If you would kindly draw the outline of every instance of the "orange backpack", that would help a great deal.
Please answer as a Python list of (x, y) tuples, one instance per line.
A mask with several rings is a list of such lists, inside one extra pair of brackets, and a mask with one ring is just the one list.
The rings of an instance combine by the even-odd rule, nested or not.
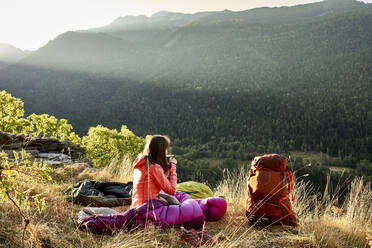
[(287, 166), (287, 159), (279, 154), (269, 154), (261, 156), (255, 157), (252, 162), (249, 175), (248, 190), (248, 197), (247, 202), (246, 215), (251, 223), (258, 221), (260, 221), (265, 224), (281, 224), (293, 226), (296, 226), (297, 222), (292, 207), (289, 197), (291, 193), (293, 202), (293, 177), (291, 172)]

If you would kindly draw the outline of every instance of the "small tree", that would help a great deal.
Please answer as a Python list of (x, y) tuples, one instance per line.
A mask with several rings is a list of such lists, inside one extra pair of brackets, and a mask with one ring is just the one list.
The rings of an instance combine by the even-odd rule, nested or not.
[(14, 97), (10, 94), (5, 91), (0, 91), (0, 131), (4, 132), (17, 133), (26, 133), (33, 130), (33, 126), (29, 120), (22, 118), (24, 115), (24, 103), (19, 99)]
[(0, 198), (2, 202), (10, 201), (17, 210), (23, 222), (22, 247), (24, 246), (25, 231), (26, 233), (27, 228), (39, 248), (41, 246), (38, 241), (37, 237), (35, 237), (32, 223), (30, 223), (30, 219), (26, 214), (24, 210), (29, 208), (36, 207), (40, 213), (45, 209), (45, 199), (42, 193), (35, 194), (32, 187), (29, 187), (30, 183), (39, 180), (46, 181), (51, 180), (49, 173), (51, 169), (45, 163), (38, 161), (31, 162), (30, 155), (23, 150), (20, 155), (14, 151), (15, 161), (10, 163), (6, 154), (2, 152), (0, 154)]

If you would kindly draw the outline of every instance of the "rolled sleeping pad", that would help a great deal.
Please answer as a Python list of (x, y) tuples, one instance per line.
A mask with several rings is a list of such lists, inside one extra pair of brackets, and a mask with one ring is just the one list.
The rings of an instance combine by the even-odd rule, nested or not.
[(209, 197), (213, 197), (213, 193), (209, 186), (208, 186), (205, 184), (193, 181), (188, 181), (186, 182), (185, 182), (177, 184), (177, 191), (180, 191), (189, 194), (192, 199), (204, 199)]

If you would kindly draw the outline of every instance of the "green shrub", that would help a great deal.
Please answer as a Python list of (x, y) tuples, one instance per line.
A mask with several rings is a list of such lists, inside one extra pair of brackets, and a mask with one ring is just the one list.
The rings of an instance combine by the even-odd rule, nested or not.
[(33, 130), (33, 126), (31, 122), (23, 117), (24, 115), (24, 104), (21, 99), (13, 97), (13, 96), (5, 91), (0, 91), (0, 131), (4, 132), (15, 133), (26, 133)]
[(120, 133), (115, 129), (110, 129), (100, 125), (89, 128), (88, 136), (83, 137), (83, 144), (87, 149), (87, 154), (89, 158), (93, 161), (96, 167), (103, 167), (109, 164), (112, 159), (116, 158), (121, 159), (125, 156), (129, 156), (129, 158), (133, 160), (142, 150), (145, 143), (145, 139), (138, 137), (124, 125), (122, 127)]
[(45, 134), (44, 135), (59, 139), (60, 140), (68, 140), (75, 143), (81, 143), (81, 139), (78, 135), (70, 131), (73, 129), (71, 123), (70, 125), (66, 119), (62, 119), (58, 120), (56, 117), (45, 114), (39, 115), (33, 114), (28, 117), (32, 122), (35, 127), (33, 135), (37, 136), (41, 133)]

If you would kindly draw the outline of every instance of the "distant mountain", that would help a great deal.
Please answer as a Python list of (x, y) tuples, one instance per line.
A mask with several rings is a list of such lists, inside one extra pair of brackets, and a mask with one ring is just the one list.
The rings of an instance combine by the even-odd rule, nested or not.
[[(188, 14), (165, 12), (159, 12), (150, 17), (142, 16), (130, 16), (118, 18), (110, 25), (100, 28), (79, 32), (69, 32), (59, 36), (24, 61), (26, 65), (82, 71), (91, 71), (119, 76), (135, 75), (135, 80), (167, 81), (171, 79), (178, 82), (185, 79), (193, 84), (197, 81), (205, 83), (199, 87), (206, 87), (205, 82), (211, 82), (210, 78), (215, 78), (219, 82), (226, 81), (217, 78), (230, 78), (237, 83), (245, 78), (246, 83), (240, 82), (239, 84), (249, 88), (264, 85), (268, 80), (263, 79), (262, 69), (273, 75), (283, 64), (278, 62), (288, 57), (289, 44), (297, 45), (293, 47), (300, 54), (295, 59), (303, 59), (302, 54), (309, 53), (308, 48), (315, 49), (312, 56), (323, 55), (324, 49), (336, 49), (336, 47), (313, 46), (314, 42), (321, 43), (325, 40), (345, 44), (350, 43), (357, 44), (361, 38), (361, 46), (368, 46), (368, 39), (363, 38), (369, 34), (357, 33), (362, 36), (348, 36), (352, 29), (364, 19), (369, 18), (372, 5), (349, 0), (329, 1), (292, 7), (272, 8), (262, 8), (237, 12), (229, 11)], [(351, 22), (339, 33), (340, 24), (348, 20), (343, 19), (345, 15), (350, 16)], [(315, 34), (312, 41), (308, 39), (310, 34)], [(344, 36), (342, 40), (336, 40), (338, 36)], [(214, 82), (208, 87), (215, 87)], [(334, 55), (339, 51), (333, 50)]]
[[(355, 37), (349, 35), (360, 22), (369, 18), (371, 11), (371, 5), (349, 0), (328, 1), (292, 7), (264, 8), (235, 12), (226, 10), (219, 12), (204, 12), (193, 14), (185, 14), (162, 11), (151, 16), (128, 16), (118, 18), (108, 26), (79, 32), (68, 32), (59, 36), (21, 63), (25, 65), (83, 71), (91, 71), (119, 76), (135, 75), (136, 79), (158, 81), (165, 81), (171, 78), (175, 81), (186, 78), (190, 81), (210, 82), (217, 75), (222, 78), (237, 77), (233, 81), (238, 82), (244, 77), (250, 82), (242, 83), (248, 87), (256, 87), (258, 81), (264, 82), (261, 71), (265, 70), (271, 74), (280, 69), (282, 60), (288, 56), (289, 43), (299, 54), (295, 59), (304, 59), (300, 55), (309, 52), (308, 47), (315, 48), (313, 56), (323, 55), (325, 49), (342, 49), (342, 48), (318, 46), (312, 47), (315, 42), (321, 43), (327, 40), (345, 45), (349, 43), (357, 44), (361, 38), (361, 46), (369, 47), (368, 40), (363, 37), (370, 35), (359, 32)], [(347, 24), (346, 29), (339, 29), (341, 23)], [(351, 19), (349, 24), (344, 18), (347, 14)], [(334, 54), (345, 51), (332, 50)], [(367, 28), (363, 22), (361, 28)], [(313, 40), (308, 40), (314, 34)], [(206, 87), (205, 83), (199, 86)]]
[[(107, 34), (101, 33), (88, 33), (66, 32), (44, 46), (37, 51), (21, 61), (18, 65), (63, 70), (102, 72), (103, 67), (109, 70), (115, 70), (121, 67), (123, 63), (125, 64), (129, 56), (134, 56), (133, 51), (135, 50), (135, 46), (129, 42)], [(131, 67), (129, 64), (127, 68)]]
[(370, 112), (372, 89), (372, 5), (350, 0), (330, 0), (321, 2), (290, 7), (272, 8), (261, 8), (244, 11), (203, 12), (194, 14), (160, 12), (150, 17), (142, 16), (120, 17), (108, 26), (77, 32), (66, 32), (14, 65), (9, 66), (0, 73), (0, 89), (5, 89), (24, 100), (27, 112), (47, 113), (69, 119), (80, 134), (86, 132), (89, 126), (100, 124), (115, 128), (124, 123), (137, 134), (164, 133), (180, 139), (188, 138), (206, 141), (216, 137), (245, 140), (257, 146), (277, 144), (286, 149), (305, 149), (327, 151), (330, 155), (356, 153), (363, 157), (372, 146), (372, 117)]
[(0, 42), (0, 69), (8, 65), (19, 61), (31, 53), (30, 51), (24, 51), (13, 46), (8, 44), (1, 44)]

